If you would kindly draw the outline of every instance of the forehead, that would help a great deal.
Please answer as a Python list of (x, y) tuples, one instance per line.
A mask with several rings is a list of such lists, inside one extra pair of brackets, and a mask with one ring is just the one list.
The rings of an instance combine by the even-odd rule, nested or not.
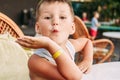
[(39, 9), (39, 11), (43, 11), (48, 10), (52, 11), (55, 10), (59, 10), (63, 11), (70, 12), (70, 8), (68, 4), (63, 2), (59, 2), (55, 1), (57, 2), (50, 2), (52, 3), (44, 2), (42, 3)]

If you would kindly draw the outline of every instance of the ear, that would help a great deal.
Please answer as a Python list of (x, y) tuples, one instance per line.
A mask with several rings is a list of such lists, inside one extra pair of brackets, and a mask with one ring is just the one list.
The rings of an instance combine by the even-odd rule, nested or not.
[(41, 34), (41, 31), (39, 30), (41, 30), (38, 22), (36, 22), (35, 25), (35, 30), (37, 34)]
[(73, 21), (71, 31), (70, 30), (70, 35), (74, 34), (75, 32), (75, 23)]

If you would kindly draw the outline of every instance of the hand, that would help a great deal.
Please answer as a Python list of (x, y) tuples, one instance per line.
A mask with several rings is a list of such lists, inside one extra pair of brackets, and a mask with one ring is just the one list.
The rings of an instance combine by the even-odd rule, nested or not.
[(90, 72), (92, 65), (92, 61), (86, 60), (84, 60), (78, 64), (79, 69), (84, 73), (86, 74)]
[(29, 48), (35, 48), (33, 49), (42, 48), (46, 48), (48, 45), (50, 39), (47, 37), (35, 37), (25, 36), (21, 38), (19, 38), (15, 41), (20, 44), (22, 46)]

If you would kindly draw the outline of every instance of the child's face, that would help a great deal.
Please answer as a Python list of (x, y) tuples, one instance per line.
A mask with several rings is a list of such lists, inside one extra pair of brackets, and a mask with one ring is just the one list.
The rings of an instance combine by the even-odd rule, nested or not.
[(96, 18), (99, 18), (99, 13), (96, 13), (95, 17), (96, 15)]
[(41, 5), (40, 10), (40, 15), (38, 21), (36, 23), (36, 31), (37, 33), (41, 33), (44, 36), (46, 36), (50, 38), (56, 42), (58, 43), (62, 43), (62, 42), (67, 40), (69, 35), (74, 33), (75, 29), (74, 28), (74, 23), (72, 15), (69, 7), (68, 5), (69, 4), (56, 2), (52, 3), (47, 3), (45, 2)]
[(87, 14), (85, 13), (83, 13), (83, 17), (87, 17)]

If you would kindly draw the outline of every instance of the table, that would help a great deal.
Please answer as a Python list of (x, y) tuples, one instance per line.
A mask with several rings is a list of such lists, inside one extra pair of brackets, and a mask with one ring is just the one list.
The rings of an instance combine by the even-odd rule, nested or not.
[[(100, 26), (99, 25), (98, 30), (102, 30), (113, 31), (120, 31), (120, 26), (107, 25), (106, 26), (105, 24)], [(91, 27), (91, 25), (88, 21), (87, 23), (84, 24), (89, 28)]]
[[(102, 26), (106, 25), (104, 26), (109, 26), (114, 24), (114, 22), (99, 22)], [(92, 21), (88, 21), (84, 23), (87, 25), (90, 25), (90, 27), (92, 23), (90, 22)]]
[(108, 62), (106, 63), (96, 64), (92, 66), (92, 69), (90, 73), (89, 74), (85, 74), (83, 75), (83, 79), (81, 80), (120, 80), (120, 62)]
[(120, 39), (120, 32), (103, 32), (103, 36), (107, 37), (112, 38)]

